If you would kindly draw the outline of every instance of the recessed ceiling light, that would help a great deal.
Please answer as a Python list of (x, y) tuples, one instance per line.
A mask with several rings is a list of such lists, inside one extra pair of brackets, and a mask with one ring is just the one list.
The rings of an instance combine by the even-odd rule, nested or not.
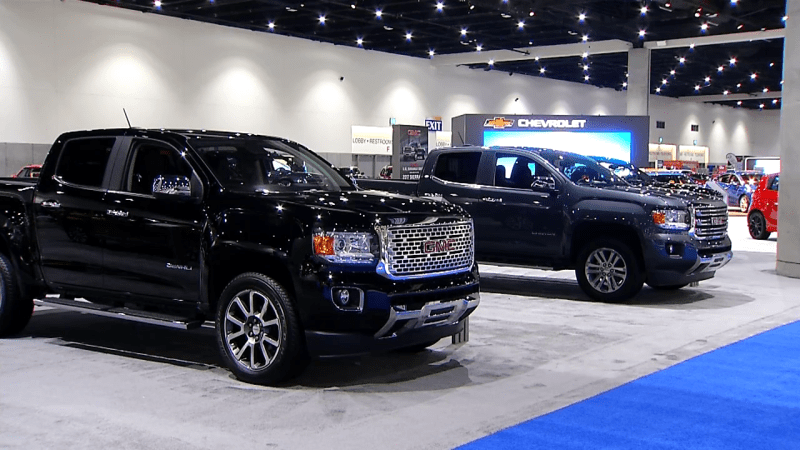
[(579, 19), (579, 21), (583, 22), (586, 18), (586, 17), (585, 13), (580, 13), (578, 17)]
[(358, 39), (357, 37), (356, 43), (357, 41), (357, 45), (361, 46), (363, 44), (363, 40), (360, 36)]
[(757, 74), (755, 73), (754, 73), (750, 75), (751, 80), (755, 80), (757, 78)]
[(735, 65), (737, 61), (738, 60), (734, 57), (730, 59), (730, 63), (731, 65)]
[(695, 48), (695, 44), (693, 43), (691, 43), (689, 47), (693, 50)]
[(384, 25), (384, 27), (383, 28), (388, 31), (392, 31), (393, 29), (393, 27), (391, 27)]
[(703, 30), (704, 31), (708, 29), (708, 25), (707, 23), (703, 23), (701, 26), (701, 30)]
[(737, 86), (737, 88), (741, 88), (741, 83), (739, 83), (735, 86)]
[(431, 51), (430, 49), (428, 53), (429, 55), (429, 56), (433, 57), (435, 53), (435, 52), (432, 48)]
[(723, 95), (726, 95), (726, 97), (729, 93), (728, 89), (727, 91), (726, 89), (724, 92), (723, 90)]
[(730, 2), (732, 5), (736, 5), (738, 2), (738, 0), (730, 0)]
[(381, 18), (382, 16), (382, 10), (378, 9), (375, 12), (375, 14), (377, 18)]
[(155, 0), (154, 3), (154, 7), (157, 8), (161, 8), (162, 4), (162, 1), (160, 0)]
[(461, 36), (466, 36), (467, 34), (467, 29), (463, 28), (461, 30)]
[(476, 47), (476, 51), (480, 52), (482, 49), (482, 45), (480, 44), (479, 43)]
[(655, 91), (656, 93), (660, 93), (661, 92), (661, 88), (659, 87), (657, 87)]
[(769, 90), (766, 86), (763, 90), (764, 94), (765, 93), (769, 92)]
[(534, 11), (530, 11), (529, 14), (530, 17), (534, 17), (535, 16), (535, 12)]
[(589, 81), (590, 78), (589, 75), (585, 75), (584, 79), (585, 81)]
[(442, 11), (444, 7), (444, 3), (442, 2), (438, 2), (437, 1), (436, 6), (437, 11), (441, 12)]
[(494, 64), (494, 60), (492, 59), (491, 58), (488, 62), (489, 66), (493, 66)]
[(782, 19), (783, 22), (786, 22), (788, 20), (788, 16), (783, 16)]
[(583, 52), (582, 54), (582, 58), (584, 59), (588, 58), (588, 54), (589, 56), (588, 52)]
[(695, 87), (695, 91), (699, 91), (701, 87), (700, 85), (696, 85)]
[(588, 64), (584, 64), (583, 66), (583, 70), (586, 71), (590, 70), (589, 69), (589, 65)]
[(275, 26), (275, 23), (270, 21), (269, 23), (268, 21), (268, 27), (270, 30), (274, 30)]
[(406, 40), (409, 41), (412, 39), (412, 34), (411, 32), (407, 32), (405, 36)]
[(501, 13), (501, 17), (506, 19), (511, 18), (511, 16), (505, 13)]
[(525, 25), (524, 21), (520, 20), (518, 23), (518, 27), (519, 29), (523, 29)]
[(648, 7), (646, 5), (641, 7), (641, 14), (644, 15), (649, 11)]
[(744, 28), (744, 24), (740, 24), (737, 26), (737, 30), (740, 30)]
[(319, 23), (324, 25), (326, 20), (326, 17), (323, 15), (322, 14), (319, 18)]
[(585, 42), (589, 41), (588, 40), (588, 35), (583, 35), (582, 37), (582, 41)]
[(543, 67), (541, 68), (540, 69), (540, 74), (544, 74), (546, 71), (547, 70)]
[(778, 103), (778, 99), (774, 99), (772, 102), (773, 104), (777, 104)]
[(686, 61), (685, 57), (680, 57), (679, 59), (679, 63), (682, 64), (684, 64)]
[(534, 60), (537, 61), (539, 61), (540, 57), (539, 56), (535, 56)]
[(628, 84), (627, 82), (623, 82), (622, 85), (623, 88), (626, 88)]
[(759, 105), (759, 108), (763, 109), (765, 105), (763, 103)]
[(718, 68), (718, 72), (722, 72), (724, 70), (724, 66), (719, 66)]
[(742, 105), (742, 101), (737, 101), (737, 105), (741, 106)]
[(662, 85), (666, 85), (668, 82), (668, 80), (666, 79), (662, 79)]
[(774, 67), (774, 62), (771, 62), (769, 65), (770, 67)]
[(639, 30), (639, 31), (638, 35), (643, 38), (646, 34), (646, 30)]
[(780, 84), (783, 85), (784, 83), (783, 79), (782, 81), (781, 79)]
[(708, 77), (705, 77), (705, 82), (708, 82), (706, 83), (710, 82), (711, 78), (710, 80), (710, 77), (706, 76)]
[(670, 75), (674, 75), (673, 76), (677, 73), (676, 72), (674, 69), (670, 71)]
[(349, 5), (351, 6), (351, 9), (355, 9), (356, 7), (356, 5), (354, 4)]

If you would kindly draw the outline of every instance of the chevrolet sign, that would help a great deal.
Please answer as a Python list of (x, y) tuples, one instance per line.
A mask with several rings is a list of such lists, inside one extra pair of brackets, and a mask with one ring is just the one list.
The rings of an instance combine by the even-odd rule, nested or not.
[(577, 128), (584, 128), (586, 123), (585, 119), (564, 120), (562, 119), (518, 119), (517, 126), (521, 128), (564, 128), (568, 129)]

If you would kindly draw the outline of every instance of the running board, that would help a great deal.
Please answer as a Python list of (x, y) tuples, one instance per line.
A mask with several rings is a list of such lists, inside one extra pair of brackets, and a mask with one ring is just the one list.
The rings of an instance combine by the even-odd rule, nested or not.
[(49, 297), (47, 298), (34, 300), (35, 304), (41, 306), (48, 306), (83, 313), (108, 317), (143, 323), (187, 330), (197, 328), (204, 324), (204, 320), (184, 317), (155, 312), (151, 312), (97, 304), (85, 301), (80, 301)]

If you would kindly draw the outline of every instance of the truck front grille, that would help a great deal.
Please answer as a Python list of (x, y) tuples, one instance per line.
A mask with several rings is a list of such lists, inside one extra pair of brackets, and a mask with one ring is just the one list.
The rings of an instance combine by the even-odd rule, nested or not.
[(702, 204), (692, 204), (692, 222), (694, 234), (698, 239), (707, 240), (722, 239), (727, 235), (728, 217), (727, 207), (714, 205)]
[(415, 278), (470, 270), (474, 261), (474, 235), (472, 221), (459, 220), (455, 222), (378, 227), (382, 249), (382, 265), (378, 269), (390, 278)]

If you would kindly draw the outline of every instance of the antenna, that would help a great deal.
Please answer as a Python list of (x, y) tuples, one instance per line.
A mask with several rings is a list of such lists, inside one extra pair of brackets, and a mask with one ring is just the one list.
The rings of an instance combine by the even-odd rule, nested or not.
[(132, 128), (131, 124), (126, 111), (124, 107), (123, 110), (123, 112), (124, 114), (129, 127), (130, 128)]

